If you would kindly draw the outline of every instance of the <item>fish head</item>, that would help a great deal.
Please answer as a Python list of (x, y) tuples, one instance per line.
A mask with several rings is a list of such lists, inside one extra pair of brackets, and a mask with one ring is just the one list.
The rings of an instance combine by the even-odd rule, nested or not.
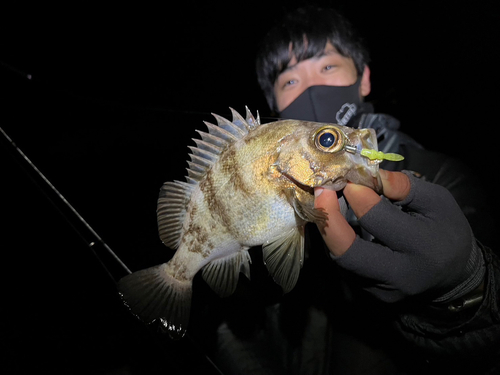
[(282, 138), (279, 148), (279, 154), (274, 165), (282, 174), (302, 189), (312, 191), (314, 187), (322, 187), (337, 191), (343, 189), (348, 181), (369, 187), (378, 193), (382, 194), (382, 185), (379, 173), (379, 166), (380, 160), (372, 160), (361, 155), (359, 151), (363, 149), (377, 150), (377, 140), (375, 131), (371, 129), (356, 129), (335, 124), (320, 123), (292, 120), (285, 121), (297, 121), (294, 131)]

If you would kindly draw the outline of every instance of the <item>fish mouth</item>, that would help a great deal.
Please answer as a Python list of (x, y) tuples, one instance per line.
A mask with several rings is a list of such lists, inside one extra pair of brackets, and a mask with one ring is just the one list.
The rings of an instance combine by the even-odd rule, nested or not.
[[(350, 170), (346, 175), (346, 179), (351, 182), (369, 187), (379, 194), (383, 194), (383, 188), (381, 178), (379, 174), (379, 167), (380, 161), (373, 161), (357, 152), (349, 154), (353, 164), (357, 166), (357, 167)], [(365, 149), (378, 150), (378, 142), (376, 133), (374, 129), (369, 128), (367, 129), (360, 129), (354, 136), (351, 142), (358, 150)]]
[(379, 168), (378, 163), (372, 163), (368, 160), (361, 160), (357, 163), (359, 167), (351, 170), (345, 176), (346, 180), (350, 182), (368, 187), (375, 191), (376, 193), (381, 194), (383, 193), (383, 187), (381, 178), (379, 172)]
[(284, 173), (282, 173), (282, 175), (299, 188), (304, 191), (312, 195), (314, 195), (314, 187), (309, 186), (302, 183), (301, 183), (288, 174)]
[(314, 187), (318, 187), (339, 192), (344, 188), (348, 181), (343, 178), (340, 178), (336, 180), (329, 180), (317, 186), (312, 186), (306, 185), (298, 181), (290, 175), (283, 173), (282, 175), (299, 188), (304, 191), (314, 196)]

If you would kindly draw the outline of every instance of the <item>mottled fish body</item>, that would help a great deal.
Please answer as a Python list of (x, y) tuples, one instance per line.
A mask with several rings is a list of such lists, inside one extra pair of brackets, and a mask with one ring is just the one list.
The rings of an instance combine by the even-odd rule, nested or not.
[(302, 266), (304, 253), (304, 227), (307, 222), (315, 222), (321, 228), (326, 225), (327, 215), (322, 211), (314, 208), (313, 188), (320, 186), (340, 191), (348, 181), (368, 186), (380, 192), (381, 186), (377, 160), (373, 161), (352, 149), (377, 149), (375, 132), (371, 129), (354, 129), (340, 125), (291, 120), (284, 120), (261, 125), (248, 110), (245, 119), (232, 109), (233, 118), (232, 122), (214, 114), (219, 125), (207, 124), (208, 132), (199, 132), (202, 139), (195, 139), (196, 147), (191, 147), (187, 181), (166, 182), (160, 192), (157, 212), (160, 238), (167, 246), (177, 250), (169, 262), (128, 275), (119, 281), (120, 293), (132, 312), (148, 323), (158, 318), (173, 338), (184, 336), (189, 319), (192, 279), (201, 269), (203, 278), (219, 296), (228, 296), (235, 291), (240, 271), (249, 277), (249, 247), (262, 245), (264, 261), (274, 280), (287, 292), (293, 289)]

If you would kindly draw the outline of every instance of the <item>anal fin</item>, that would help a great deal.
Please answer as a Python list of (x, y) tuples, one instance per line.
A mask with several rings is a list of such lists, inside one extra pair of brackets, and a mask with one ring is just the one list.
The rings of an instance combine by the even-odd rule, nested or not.
[(246, 247), (240, 251), (219, 259), (214, 260), (205, 266), (202, 272), (202, 276), (205, 281), (220, 297), (226, 297), (232, 294), (236, 288), (238, 281), (240, 272), (241, 272), (250, 279), (250, 267), (251, 259)]

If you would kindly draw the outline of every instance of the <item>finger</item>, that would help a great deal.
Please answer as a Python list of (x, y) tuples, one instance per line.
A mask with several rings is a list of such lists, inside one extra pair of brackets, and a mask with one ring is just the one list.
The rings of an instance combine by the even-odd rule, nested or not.
[(408, 173), (404, 174), (394, 172), (389, 174), (390, 184), (392, 191), (389, 190), (387, 197), (398, 200), (398, 204), (402, 204), (413, 212), (421, 214), (426, 217), (441, 221), (446, 221), (454, 219), (461, 220), (463, 213), (457, 202), (449, 190), (442, 186), (418, 178)]
[(403, 173), (399, 172), (392, 172), (380, 169), (379, 171), (382, 181), (384, 194), (387, 198), (400, 201), (405, 199), (409, 195), (411, 185), (408, 176)]
[[(364, 186), (351, 183), (349, 183), (344, 190), (344, 195), (350, 204), (357, 218), (359, 219), (365, 215), (370, 209), (380, 202), (381, 199), (379, 195), (369, 188)], [(408, 177), (404, 174), (400, 172), (392, 172), (384, 170), (380, 170), (380, 175), (382, 180), (384, 195), (390, 199), (399, 201), (405, 199), (410, 190), (410, 182)]]
[(331, 253), (336, 256), (339, 256), (346, 252), (354, 241), (356, 236), (354, 231), (344, 217), (341, 212), (336, 192), (327, 189), (319, 188), (315, 188), (315, 208), (323, 209), (328, 214), (327, 225), (322, 233), (323, 238)]
[(374, 191), (368, 187), (351, 183), (348, 183), (344, 189), (344, 195), (349, 203), (355, 214), (358, 219), (362, 217), (374, 206), (379, 203), (381, 199), (379, 195)]

